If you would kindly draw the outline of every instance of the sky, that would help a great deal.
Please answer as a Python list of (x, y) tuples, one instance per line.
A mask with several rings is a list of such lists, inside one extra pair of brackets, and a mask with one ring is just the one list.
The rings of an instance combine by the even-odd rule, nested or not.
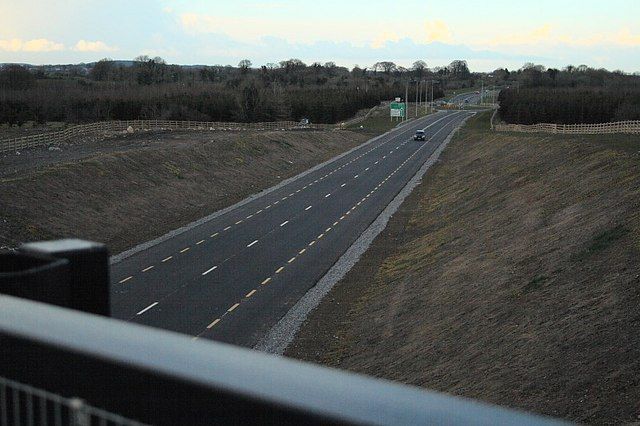
[(104, 58), (131, 59), (139, 55), (159, 56), (172, 64), (236, 65), (241, 59), (250, 59), (255, 67), (295, 57), (308, 63), (333, 61), (339, 65), (369, 67), (377, 61), (391, 61), (407, 67), (417, 60), (424, 60), (430, 67), (443, 66), (456, 59), (466, 59), (472, 71), (490, 71), (500, 67), (516, 69), (528, 62), (559, 68), (569, 64), (636, 72), (640, 71), (640, 0), (600, 0), (596, 1), (540, 0), (533, 1), (501, 0), (412, 0), (394, 1), (358, 0), (354, 1), (318, 0), (278, 1), (208, 0), (0, 0), (0, 62), (43, 64), (91, 62)]

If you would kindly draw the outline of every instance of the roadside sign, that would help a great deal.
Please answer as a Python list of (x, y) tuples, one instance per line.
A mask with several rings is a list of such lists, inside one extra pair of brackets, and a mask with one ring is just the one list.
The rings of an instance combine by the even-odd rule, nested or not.
[(390, 116), (393, 117), (405, 117), (405, 103), (399, 102), (392, 102), (390, 105)]

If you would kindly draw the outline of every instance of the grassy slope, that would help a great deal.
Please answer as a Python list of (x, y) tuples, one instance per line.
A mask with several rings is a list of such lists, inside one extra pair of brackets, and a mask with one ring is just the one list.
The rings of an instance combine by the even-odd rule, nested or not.
[(503, 134), (490, 133), (487, 114), (471, 121), (446, 150), (438, 166), (432, 169), (360, 262), (330, 294), (308, 320), (287, 355), (448, 392), (579, 421), (598, 422), (635, 421), (640, 411), (640, 188), (640, 138), (627, 136), (593, 137)]
[[(98, 152), (83, 159), (48, 165), (39, 170), (22, 172), (15, 177), (0, 179), (0, 246), (15, 246), (24, 241), (74, 236), (107, 243), (112, 253), (116, 253), (169, 231), (225, 207), (338, 154), (366, 140), (366, 135), (346, 131), (338, 132), (182, 133), (154, 133), (135, 135), (127, 145), (112, 151), (120, 142), (111, 140), (96, 144)], [(99, 146), (107, 146), (109, 150), (100, 150)]]

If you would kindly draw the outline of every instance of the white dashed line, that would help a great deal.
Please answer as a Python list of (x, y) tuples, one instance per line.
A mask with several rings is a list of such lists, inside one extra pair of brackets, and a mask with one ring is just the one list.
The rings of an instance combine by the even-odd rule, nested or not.
[(346, 186), (346, 183), (344, 183), (340, 186), (342, 187)]
[(309, 206), (305, 208), (305, 212), (306, 211), (312, 208), (312, 207), (310, 204)]
[(156, 306), (160, 302), (155, 302), (150, 305), (137, 313), (136, 315), (140, 315), (146, 312)]
[(329, 193), (325, 195), (325, 198), (327, 198), (332, 195)]
[(257, 243), (258, 241), (259, 240), (254, 240), (254, 241), (247, 245), (247, 248), (251, 247)]
[(169, 256), (161, 261), (164, 262), (162, 263), (169, 261), (167, 260), (171, 260), (173, 257), (174, 256)]
[(245, 298), (249, 298), (250, 297), (254, 294), (255, 294), (257, 290), (253, 289), (255, 290), (253, 290), (247, 294), (246, 293)]
[(289, 221), (287, 220), (279, 225), (281, 226), (279, 227), (282, 227), (289, 223)]
[(355, 175), (354, 178), (358, 178), (359, 176), (360, 175)]
[(278, 268), (275, 272), (277, 274), (278, 274), (284, 270), (284, 267), (282, 267)]
[(299, 255), (300, 255), (306, 252), (306, 248), (303, 249), (299, 251)]
[(237, 303), (235, 304), (228, 309), (227, 312), (231, 312), (236, 309), (239, 305), (239, 303)]
[(264, 285), (270, 282), (271, 281), (271, 277), (267, 278), (261, 282), (261, 285)]
[(199, 245), (205, 242), (205, 240), (201, 240), (197, 242), (196, 245)]
[(217, 319), (212, 322), (212, 323), (207, 326), (207, 329), (211, 329), (213, 327), (218, 323), (220, 322), (220, 319)]
[(142, 272), (146, 272), (154, 268), (154, 265), (152, 265), (142, 270)]
[(226, 231), (230, 229), (231, 227), (232, 226), (228, 226), (224, 228), (223, 231)]
[(204, 275), (202, 276), (206, 275), (214, 270), (218, 268), (217, 264), (216, 266), (214, 266), (201, 274)]
[(180, 253), (183, 253), (191, 249), (189, 248), (191, 247), (187, 247), (185, 248), (181, 250), (180, 249)]
[(290, 259), (289, 258), (288, 263), (291, 263), (296, 260), (296, 257), (294, 257)]
[(213, 238), (219, 235), (219, 233), (217, 232), (213, 234), (209, 237)]
[(133, 278), (134, 277), (130, 276), (126, 278), (125, 278), (120, 281), (119, 280), (119, 284), (125, 283), (126, 282)]

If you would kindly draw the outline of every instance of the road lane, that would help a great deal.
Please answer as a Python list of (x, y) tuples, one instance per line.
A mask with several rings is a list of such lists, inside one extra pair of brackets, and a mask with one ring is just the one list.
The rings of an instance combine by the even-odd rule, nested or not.
[[(371, 222), (415, 172), (437, 146), (467, 113), (445, 112), (412, 123), (295, 182), (176, 237), (113, 265), (113, 316), (163, 328), (244, 345), (251, 345), (303, 294), (308, 290)], [(432, 140), (426, 144), (409, 140), (416, 128), (425, 128)]]

